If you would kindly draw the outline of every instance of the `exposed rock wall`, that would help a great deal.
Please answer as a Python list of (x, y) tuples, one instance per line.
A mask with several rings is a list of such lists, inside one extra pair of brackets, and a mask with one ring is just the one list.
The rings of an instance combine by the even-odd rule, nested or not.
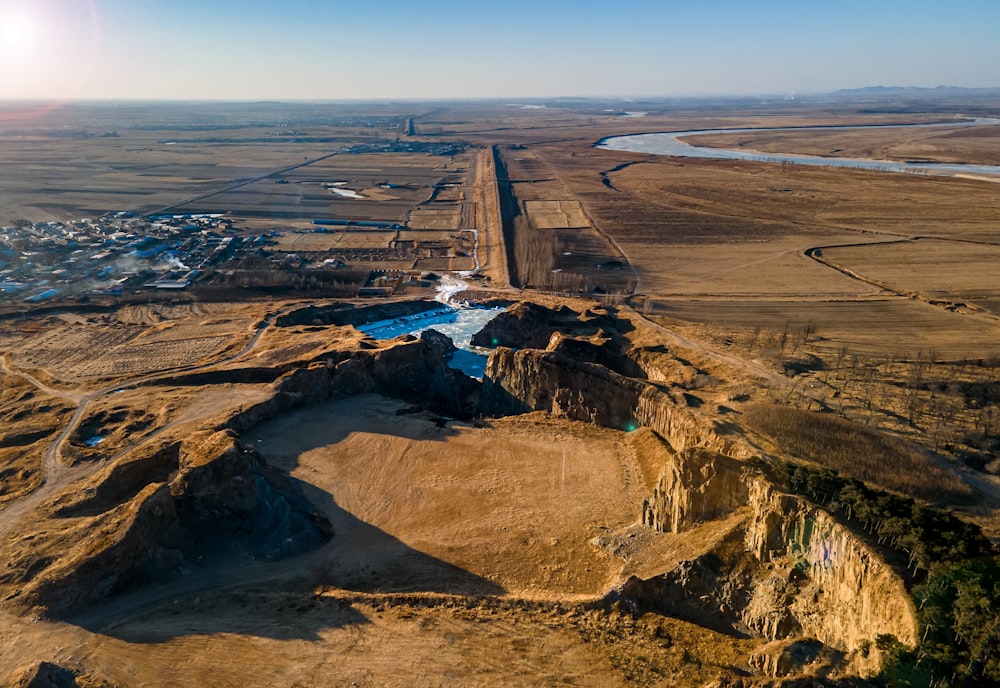
[[(905, 644), (914, 645), (918, 639), (918, 626), (913, 606), (902, 580), (874, 550), (825, 511), (801, 499), (781, 493), (763, 477), (755, 476), (749, 479), (749, 505), (753, 516), (747, 523), (745, 548), (762, 562), (783, 565), (803, 574), (790, 609), (805, 633), (841, 650), (854, 650), (867, 641), (873, 645), (877, 635), (890, 634)], [(753, 624), (752, 614), (747, 620)]]
[(313, 508), (287, 475), (273, 468), (254, 451), (235, 442), (224, 433), (210, 433), (190, 439), (182, 448), (180, 473), (169, 485), (176, 506), (185, 552), (199, 555), (232, 552), (248, 553), (257, 558), (275, 560), (298, 554), (319, 545), (332, 534), (326, 519)]
[(743, 469), (739, 462), (698, 449), (688, 449), (683, 457), (673, 456), (666, 461), (657, 485), (651, 496), (644, 501), (642, 519), (644, 524), (662, 532), (679, 533), (697, 524), (726, 516), (747, 503), (747, 488), (742, 476)]
[(485, 372), (481, 397), (481, 410), (488, 415), (509, 415), (538, 410), (548, 411), (558, 416), (619, 429), (636, 428), (637, 422), (634, 412), (644, 383), (621, 375), (597, 364), (582, 362), (555, 352), (528, 350), (515, 351), (505, 348), (498, 348), (490, 355)]
[(327, 520), (311, 506), (285, 475), (272, 468), (256, 453), (241, 446), (224, 432), (206, 432), (191, 437), (182, 444), (179, 469), (172, 481), (147, 484), (124, 502), (105, 511), (81, 526), (81, 538), (65, 551), (53, 552), (39, 560), (22, 583), (17, 602), (22, 607), (41, 607), (53, 615), (72, 613), (108, 596), (174, 573), (186, 562), (239, 553), (273, 561), (314, 548), (333, 535)]
[(276, 318), (275, 323), (276, 327), (289, 327), (305, 325), (361, 325), (377, 321), (399, 318), (442, 307), (438, 302), (425, 300), (416, 300), (358, 306), (348, 303), (336, 303), (326, 306), (306, 306)]
[(732, 628), (771, 639), (813, 637), (836, 650), (852, 654), (855, 670), (877, 671), (877, 656), (859, 650), (874, 647), (877, 636), (887, 634), (912, 647), (918, 640), (916, 613), (902, 580), (872, 548), (825, 511), (803, 499), (780, 491), (763, 476), (744, 470), (739, 462), (702, 450), (666, 454), (662, 474), (653, 495), (644, 505), (643, 522), (659, 530), (676, 533), (745, 506), (744, 523), (722, 546), (653, 580), (630, 579), (621, 594), (671, 613), (692, 616), (701, 623)]
[(359, 350), (351, 352), (332, 352), (319, 360), (286, 373), (274, 383), (275, 394), (269, 399), (244, 410), (226, 421), (226, 425), (234, 430), (243, 431), (293, 408), (324, 401), (330, 398), (365, 393), (377, 393), (392, 397), (418, 401), (428, 406), (457, 417), (469, 416), (479, 390), (479, 383), (460, 372), (447, 367), (439, 339), (431, 335), (420, 339), (410, 336), (401, 337), (385, 348)]
[(487, 347), (504, 347), (518, 349), (545, 349), (555, 334), (568, 337), (590, 337), (603, 331), (605, 337), (617, 335), (620, 327), (633, 327), (631, 323), (618, 319), (613, 312), (603, 309), (590, 309), (579, 312), (565, 306), (553, 308), (530, 302), (518, 302), (509, 307), (486, 324), (482, 330), (473, 336), (471, 343), (476, 346)]
[(622, 375), (596, 363), (582, 362), (555, 351), (524, 350), (516, 351), (501, 347), (492, 353), (487, 364), (479, 408), (485, 415), (507, 415), (542, 410), (564, 417), (624, 430), (632, 430), (640, 426), (649, 427), (663, 437), (678, 451), (697, 446), (732, 456), (749, 456), (750, 452), (737, 438), (722, 434), (709, 424), (682, 409), (669, 391), (645, 381)]
[(650, 428), (666, 439), (675, 450), (682, 451), (688, 448), (696, 447), (727, 456), (738, 458), (749, 458), (753, 451), (738, 437), (718, 428), (714, 423), (692, 414), (677, 403), (673, 396), (654, 385), (646, 383), (636, 403), (635, 416), (640, 424)]
[[(650, 497), (643, 502), (643, 524), (664, 532), (679, 533), (742, 510), (746, 517), (712, 551), (651, 580), (630, 579), (620, 591), (623, 596), (670, 613), (694, 617), (697, 622), (771, 638), (814, 637), (837, 652), (851, 653), (856, 669), (877, 670), (877, 657), (860, 649), (873, 647), (878, 635), (889, 634), (912, 647), (918, 636), (915, 612), (902, 580), (864, 541), (822, 509), (798, 497), (784, 493), (738, 460), (752, 455), (752, 447), (737, 434), (680, 402), (666, 380), (673, 367), (690, 377), (709, 374), (677, 358), (677, 366), (669, 365), (670, 353), (656, 349), (632, 350), (634, 368), (621, 368), (616, 362), (622, 351), (619, 334), (599, 329), (570, 336), (542, 328), (539, 310), (521, 305), (511, 309), (494, 327), (491, 337), (514, 345), (540, 347), (543, 336), (551, 334), (545, 350), (497, 348), (488, 361), (479, 405), (485, 415), (505, 415), (541, 410), (563, 417), (629, 431), (643, 425), (665, 440), (659, 472)], [(643, 472), (655, 475), (646, 456)]]
[(288, 475), (268, 465), (264, 459), (235, 439), (234, 434), (291, 408), (323, 401), (331, 397), (369, 392), (414, 399), (458, 416), (466, 413), (480, 383), (446, 367), (447, 342), (432, 333), (420, 339), (408, 335), (383, 346), (345, 351), (331, 350), (317, 360), (295, 365), (272, 384), (274, 392), (269, 400), (243, 410), (213, 430), (203, 430), (176, 442), (164, 442), (141, 449), (92, 477), (90, 489), (55, 499), (50, 507), (54, 518), (79, 517), (74, 535), (65, 542), (46, 542), (22, 552), (22, 559), (0, 574), (0, 585), (11, 585), (18, 590), (16, 605), (40, 607), (55, 615), (71, 613), (106, 597), (176, 571), (182, 564), (200, 559), (239, 554), (270, 560), (288, 557), (317, 546), (332, 535), (328, 520), (314, 509)]

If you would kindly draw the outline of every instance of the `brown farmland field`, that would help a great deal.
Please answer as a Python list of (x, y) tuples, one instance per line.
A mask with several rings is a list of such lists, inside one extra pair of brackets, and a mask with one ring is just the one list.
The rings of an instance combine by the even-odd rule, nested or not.
[(724, 326), (764, 327), (779, 331), (787, 324), (815, 322), (828, 341), (886, 353), (935, 349), (946, 356), (987, 356), (996, 351), (998, 322), (988, 314), (1000, 272), (1000, 208), (993, 183), (963, 179), (727, 161), (684, 160), (544, 144), (536, 150), (560, 179), (577, 192), (597, 228), (614, 239), (638, 274), (640, 302), (650, 312)]
[[(234, 217), (265, 218), (288, 220), (337, 219), (405, 223), (411, 210), (427, 204), (432, 208), (450, 209), (454, 213), (461, 209), (457, 199), (438, 199), (441, 184), (463, 184), (470, 154), (456, 158), (415, 154), (348, 154), (340, 153), (270, 178), (174, 207), (177, 212), (229, 211)], [(458, 229), (456, 221), (449, 229)], [(357, 194), (357, 198), (342, 193)]]
[(1000, 243), (967, 243), (943, 241), (928, 238), (900, 243), (828, 248), (822, 252), (825, 257), (867, 278), (891, 285), (893, 289), (925, 295), (933, 298), (970, 300), (974, 303), (982, 299), (995, 299), (1000, 296), (1000, 273), (996, 270), (1000, 262)]

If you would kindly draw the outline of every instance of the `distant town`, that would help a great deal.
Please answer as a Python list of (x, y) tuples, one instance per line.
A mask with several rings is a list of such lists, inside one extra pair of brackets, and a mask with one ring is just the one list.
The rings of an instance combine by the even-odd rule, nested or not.
[(173, 290), (188, 288), (209, 266), (215, 266), (240, 254), (260, 249), (269, 239), (265, 234), (249, 239), (234, 235), (232, 221), (215, 215), (179, 216), (144, 218), (123, 210), (94, 219), (82, 219), (66, 223), (59, 222), (23, 223), (14, 227), (4, 227), (0, 236), (0, 291), (5, 299), (19, 299), (29, 303), (38, 303), (59, 297), (80, 296), (89, 294), (116, 295), (142, 288)]
[[(405, 259), (419, 242), (422, 254), (436, 254), (445, 258), (456, 255), (455, 245), (473, 250), (474, 232), (458, 232), (447, 240), (430, 243), (399, 239), (403, 225), (331, 219), (313, 220), (314, 229), (296, 230), (295, 234), (328, 234), (338, 232), (393, 232), (392, 248), (365, 252), (356, 250), (291, 252), (278, 247), (283, 232), (241, 229), (234, 220), (217, 213), (140, 216), (127, 210), (68, 222), (21, 223), (0, 229), (0, 301), (35, 305), (54, 300), (87, 302), (93, 298), (116, 297), (151, 291), (165, 292), (189, 290), (193, 285), (236, 288), (311, 289), (325, 287), (345, 296), (389, 296), (405, 288), (430, 289), (439, 276)], [(350, 263), (368, 260), (372, 265), (364, 270)], [(401, 265), (385, 265), (395, 259)]]

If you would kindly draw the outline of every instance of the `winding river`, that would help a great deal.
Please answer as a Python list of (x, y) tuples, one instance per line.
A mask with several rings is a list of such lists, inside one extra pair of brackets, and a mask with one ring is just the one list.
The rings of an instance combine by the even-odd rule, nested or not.
[(713, 129), (652, 133), (609, 137), (597, 142), (597, 147), (610, 150), (681, 157), (753, 161), (757, 162), (852, 168), (891, 172), (942, 175), (984, 175), (1000, 177), (1000, 165), (916, 162), (904, 162), (857, 158), (828, 157), (797, 154), (765, 153), (756, 151), (695, 146), (680, 139), (690, 136), (757, 132), (851, 130), (881, 128), (965, 127), (1000, 124), (1000, 119), (980, 118), (963, 122), (920, 124), (793, 127)]

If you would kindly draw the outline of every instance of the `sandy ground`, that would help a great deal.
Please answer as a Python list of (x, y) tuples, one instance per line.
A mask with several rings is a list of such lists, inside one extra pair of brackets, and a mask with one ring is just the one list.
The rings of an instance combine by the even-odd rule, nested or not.
[(209, 594), (166, 603), (96, 634), (69, 624), (0, 617), (0, 680), (30, 661), (48, 660), (113, 685), (237, 687), (264, 686), (601, 686), (697, 686), (746, 666), (748, 655), (761, 641), (734, 638), (673, 619), (608, 614), (560, 604), (476, 602), (463, 599), (370, 596), (335, 593), (306, 594), (258, 590)]
[[(243, 437), (272, 462), (291, 471), (309, 497), (331, 517), (336, 537), (322, 549), (285, 562), (230, 564), (112, 601), (68, 623), (0, 617), (0, 680), (31, 661), (52, 661), (79, 672), (84, 678), (120, 685), (288, 686), (394, 686), (427, 685), (527, 686), (700, 685), (734, 669), (743, 670), (758, 641), (733, 638), (682, 621), (647, 615), (639, 619), (585, 607), (627, 574), (654, 575), (707, 548), (740, 519), (694, 530), (690, 539), (655, 533), (635, 527), (642, 499), (648, 491), (650, 461), (648, 441), (641, 466), (636, 453), (644, 433), (628, 434), (535, 414), (493, 421), (482, 427), (446, 420), (382, 397), (362, 396), (294, 411), (247, 432)], [(206, 412), (236, 390), (223, 387), (186, 408), (178, 423)]]
[(638, 521), (645, 490), (625, 434), (535, 414), (493, 421), (481, 428), (453, 422), (439, 428), (425, 413), (396, 415), (407, 410), (402, 403), (368, 395), (289, 413), (248, 433), (248, 437), (264, 456), (310, 486), (310, 497), (332, 515), (336, 535), (328, 558), (338, 586), (418, 591), (429, 583), (440, 592), (451, 591), (447, 578), (461, 589), (520, 594), (600, 595), (617, 579), (623, 563), (590, 542), (596, 537)]

